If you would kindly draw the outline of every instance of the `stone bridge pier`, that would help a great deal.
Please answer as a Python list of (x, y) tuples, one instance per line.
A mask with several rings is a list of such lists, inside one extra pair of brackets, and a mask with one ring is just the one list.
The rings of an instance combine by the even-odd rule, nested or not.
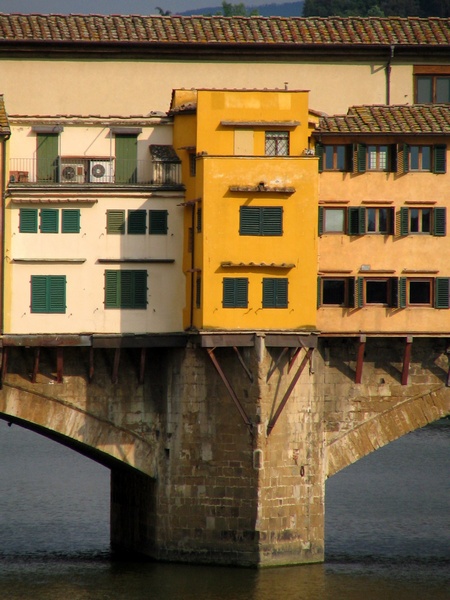
[(35, 430), (81, 452), (111, 468), (111, 542), (116, 550), (143, 554), (158, 560), (249, 566), (268, 566), (317, 562), (324, 560), (324, 491), (326, 478), (377, 448), (450, 412), (447, 346), (446, 338), (330, 338), (299, 334), (245, 333), (232, 335), (208, 333), (173, 339), (83, 340), (63, 348), (67, 340), (53, 339), (43, 348), (32, 346), (32, 341), (3, 340), (2, 387), (0, 394), (0, 417)]

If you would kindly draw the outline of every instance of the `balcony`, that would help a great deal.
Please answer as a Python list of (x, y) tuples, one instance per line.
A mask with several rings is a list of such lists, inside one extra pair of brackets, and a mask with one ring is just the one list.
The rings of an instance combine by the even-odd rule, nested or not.
[(181, 185), (181, 164), (177, 162), (165, 162), (145, 160), (128, 160), (109, 158), (59, 157), (56, 159), (50, 160), (31, 158), (14, 158), (10, 159), (9, 185), (13, 186), (17, 184), (24, 185), (34, 184), (42, 186), (65, 185), (137, 185), (176, 186)]

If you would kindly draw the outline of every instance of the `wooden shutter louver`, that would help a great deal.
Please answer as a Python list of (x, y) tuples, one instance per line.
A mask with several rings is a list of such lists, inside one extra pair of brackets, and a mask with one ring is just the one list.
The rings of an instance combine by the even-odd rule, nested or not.
[(114, 234), (123, 235), (125, 232), (125, 210), (107, 210), (107, 234)]
[(105, 273), (105, 308), (119, 308), (120, 294), (119, 290), (120, 282), (120, 271), (106, 270)]
[(405, 277), (400, 277), (399, 280), (398, 302), (398, 306), (401, 308), (405, 308), (406, 306), (407, 284), (407, 278)]
[(21, 208), (19, 215), (19, 231), (22, 233), (38, 233), (38, 213), (37, 209)]
[(405, 207), (401, 207), (400, 210), (400, 234), (401, 236), (405, 236), (409, 234), (409, 209)]
[(315, 154), (318, 158), (318, 169), (319, 173), (323, 172), (324, 151), (324, 147), (322, 143), (316, 143), (315, 150)]
[(436, 236), (446, 236), (446, 207), (436, 207), (433, 211), (433, 234)]
[(168, 210), (149, 210), (149, 234), (158, 235), (167, 235), (168, 227)]
[(348, 210), (348, 231), (349, 235), (363, 235), (366, 231), (366, 207), (350, 207)]
[(128, 217), (127, 230), (128, 234), (141, 235), (146, 234), (146, 210), (128, 210)]
[(80, 229), (80, 209), (62, 209), (62, 233), (79, 233)]
[(282, 217), (283, 211), (282, 207), (263, 207), (260, 209), (261, 213), (262, 230), (260, 234), (268, 236), (281, 236), (283, 232), (282, 229)]
[(41, 209), (40, 216), (40, 229), (42, 233), (58, 233), (59, 227), (58, 228), (59, 215), (59, 211), (56, 209)]
[(449, 308), (450, 304), (449, 300), (450, 286), (450, 280), (447, 278), (438, 277), (435, 281), (435, 308)]
[(433, 172), (437, 174), (446, 174), (446, 159), (447, 145), (434, 145), (433, 168)]

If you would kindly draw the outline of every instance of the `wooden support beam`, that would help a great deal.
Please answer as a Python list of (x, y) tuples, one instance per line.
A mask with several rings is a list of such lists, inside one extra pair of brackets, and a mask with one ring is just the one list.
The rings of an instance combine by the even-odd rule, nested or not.
[(253, 382), (253, 375), (246, 365), (241, 354), (239, 350), (236, 346), (233, 346), (233, 349), (237, 355), (238, 358), (240, 363), (248, 377), (251, 382)]
[(356, 384), (360, 384), (362, 379), (362, 374), (363, 368), (364, 358), (366, 343), (366, 336), (362, 335), (359, 339), (359, 343), (358, 350), (356, 367), (355, 382)]
[(120, 359), (121, 349), (119, 348), (115, 348), (114, 355), (113, 367), (112, 376), (112, 383), (117, 385), (118, 381), (118, 375), (119, 371)]
[(408, 385), (408, 379), (411, 357), (413, 337), (409, 335), (406, 339), (404, 354), (403, 363), (402, 377), (401, 382), (402, 385)]
[(214, 353), (215, 348), (207, 348), (208, 354), (212, 362), (223, 382), (226, 388), (237, 408), (244, 422), (248, 428), (251, 435), (253, 435), (253, 427), (251, 422), (239, 400), (232, 387), (225, 374), (221, 368), (216, 357)]
[(293, 366), (297, 358), (303, 347), (301, 346), (299, 346), (294, 352), (289, 362), (288, 370), (288, 374), (289, 373)]
[(303, 359), (286, 392), (277, 410), (272, 418), (269, 423), (267, 430), (267, 436), (269, 436), (276, 423), (284, 408), (300, 376), (306, 365), (311, 358), (314, 348), (309, 348)]
[(57, 383), (63, 383), (63, 366), (64, 362), (63, 357), (63, 348), (59, 346), (56, 350), (57, 373), (57, 375), (56, 379)]
[(89, 383), (92, 383), (94, 376), (95, 369), (94, 368), (94, 348), (92, 345), (89, 350), (89, 370), (88, 379)]
[(34, 354), (34, 359), (32, 375), (31, 381), (34, 383), (36, 382), (37, 376), (39, 370), (40, 352), (41, 348), (39, 347), (35, 347)]
[(146, 355), (146, 348), (144, 347), (142, 348), (141, 349), (140, 355), (139, 376), (139, 383), (141, 386), (144, 382), (145, 375)]

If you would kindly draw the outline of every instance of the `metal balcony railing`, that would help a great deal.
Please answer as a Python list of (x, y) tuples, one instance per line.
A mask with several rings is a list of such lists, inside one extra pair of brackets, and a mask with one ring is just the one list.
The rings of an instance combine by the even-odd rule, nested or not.
[(44, 185), (63, 184), (90, 184), (177, 185), (181, 183), (181, 164), (153, 162), (149, 160), (126, 160), (98, 158), (59, 157), (51, 160), (30, 158), (12, 158), (10, 161), (9, 184), (23, 183)]

